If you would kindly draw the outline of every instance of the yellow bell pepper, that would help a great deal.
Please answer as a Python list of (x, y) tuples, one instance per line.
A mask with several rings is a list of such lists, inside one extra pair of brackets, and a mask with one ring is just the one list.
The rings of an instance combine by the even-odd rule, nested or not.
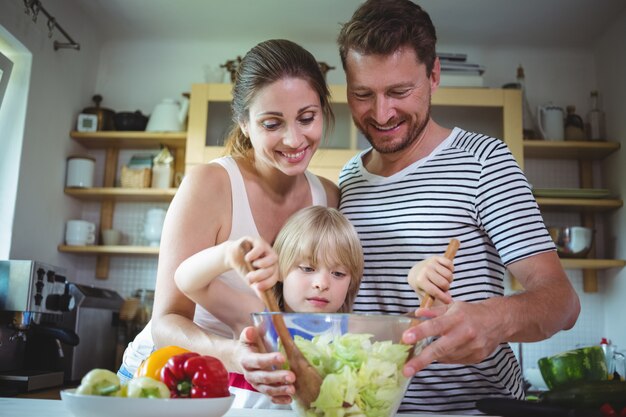
[(149, 357), (145, 359), (134, 374), (134, 378), (145, 376), (152, 378), (158, 381), (161, 381), (161, 369), (166, 364), (170, 357), (183, 353), (190, 352), (187, 350), (177, 346), (167, 346), (162, 348), (155, 350)]

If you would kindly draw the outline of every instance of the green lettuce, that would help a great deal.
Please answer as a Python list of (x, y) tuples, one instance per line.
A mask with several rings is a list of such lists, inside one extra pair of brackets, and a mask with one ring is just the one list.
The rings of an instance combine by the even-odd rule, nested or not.
[(401, 370), (406, 360), (410, 346), (402, 344), (395, 344), (389, 341), (372, 342), (370, 334), (347, 334), (335, 339), (328, 335), (315, 336), (311, 341), (298, 336), (294, 339), (298, 347), (311, 365), (316, 368), (323, 378), (319, 396), (303, 414), (307, 417), (389, 417), (402, 399), (408, 381), (402, 374)]

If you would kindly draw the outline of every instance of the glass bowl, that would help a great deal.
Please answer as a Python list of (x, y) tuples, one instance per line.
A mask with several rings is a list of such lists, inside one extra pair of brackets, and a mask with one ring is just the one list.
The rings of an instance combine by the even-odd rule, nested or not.
[(293, 407), (300, 416), (365, 415), (374, 415), (382, 417), (394, 416), (404, 396), (410, 380), (402, 375), (402, 368), (409, 354), (417, 355), (429, 341), (424, 340), (417, 343), (415, 347), (400, 343), (404, 331), (410, 328), (415, 319), (400, 315), (364, 314), (284, 313), (273, 313), (265, 312), (252, 314), (254, 324), (261, 336), (265, 349), (269, 352), (281, 351), (282, 347), (277, 336), (272, 318), (277, 315), (282, 316), (296, 344), (305, 357), (323, 378), (319, 396), (307, 407), (294, 397)]

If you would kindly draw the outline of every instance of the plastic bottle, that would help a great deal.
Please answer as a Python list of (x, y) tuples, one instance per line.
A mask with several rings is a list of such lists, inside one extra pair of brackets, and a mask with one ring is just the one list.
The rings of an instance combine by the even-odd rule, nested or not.
[(611, 341), (606, 339), (607, 338), (602, 338), (600, 344), (601, 347), (604, 353), (606, 363), (608, 372), (608, 378), (613, 380), (614, 365), (613, 360), (614, 348), (611, 343)]
[(525, 84), (525, 76), (523, 67), (520, 64), (517, 69), (517, 75), (516, 79), (522, 91), (523, 123), (523, 139), (540, 139), (539, 130), (537, 127), (536, 120), (533, 114), (528, 101), (527, 96)]
[(605, 116), (604, 112), (600, 109), (599, 100), (599, 95), (598, 91), (593, 90), (595, 91), (591, 91), (590, 97), (591, 109), (588, 114), (588, 136), (590, 140), (605, 140)]

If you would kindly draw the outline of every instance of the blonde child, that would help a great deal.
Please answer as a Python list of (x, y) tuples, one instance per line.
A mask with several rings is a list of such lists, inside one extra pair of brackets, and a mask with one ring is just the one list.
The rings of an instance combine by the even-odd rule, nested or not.
[(453, 261), (443, 256), (433, 256), (420, 262), (413, 266), (409, 272), (407, 280), (409, 284), (416, 292), (420, 300), (420, 305), (424, 305), (424, 298), (426, 294), (430, 295), (433, 300), (432, 306), (436, 306), (445, 304), (449, 304), (453, 301), (449, 293), (449, 289), (453, 279), (454, 266)]
[[(176, 271), (175, 280), (180, 290), (196, 303), (209, 311), (232, 328), (235, 335), (251, 324), (250, 313), (264, 310), (264, 306), (258, 297), (241, 295), (237, 306), (225, 306), (219, 300), (230, 298), (223, 292), (234, 291), (227, 285), (216, 286), (215, 278), (231, 270), (237, 271), (242, 278), (258, 292), (272, 287), (282, 311), (290, 312), (333, 313), (350, 311), (360, 283), (363, 269), (363, 256), (359, 238), (352, 224), (336, 209), (319, 206), (312, 206), (300, 210), (290, 217), (277, 236), (273, 247), (259, 237), (248, 237), (224, 243), (201, 251), (182, 262)], [(241, 374), (231, 374), (231, 391), (236, 394), (235, 407), (246, 408), (276, 408), (269, 398), (257, 392), (245, 380)], [(245, 239), (252, 244), (252, 248), (242, 257), (241, 244)], [(249, 272), (245, 262), (252, 264), (254, 270)]]

